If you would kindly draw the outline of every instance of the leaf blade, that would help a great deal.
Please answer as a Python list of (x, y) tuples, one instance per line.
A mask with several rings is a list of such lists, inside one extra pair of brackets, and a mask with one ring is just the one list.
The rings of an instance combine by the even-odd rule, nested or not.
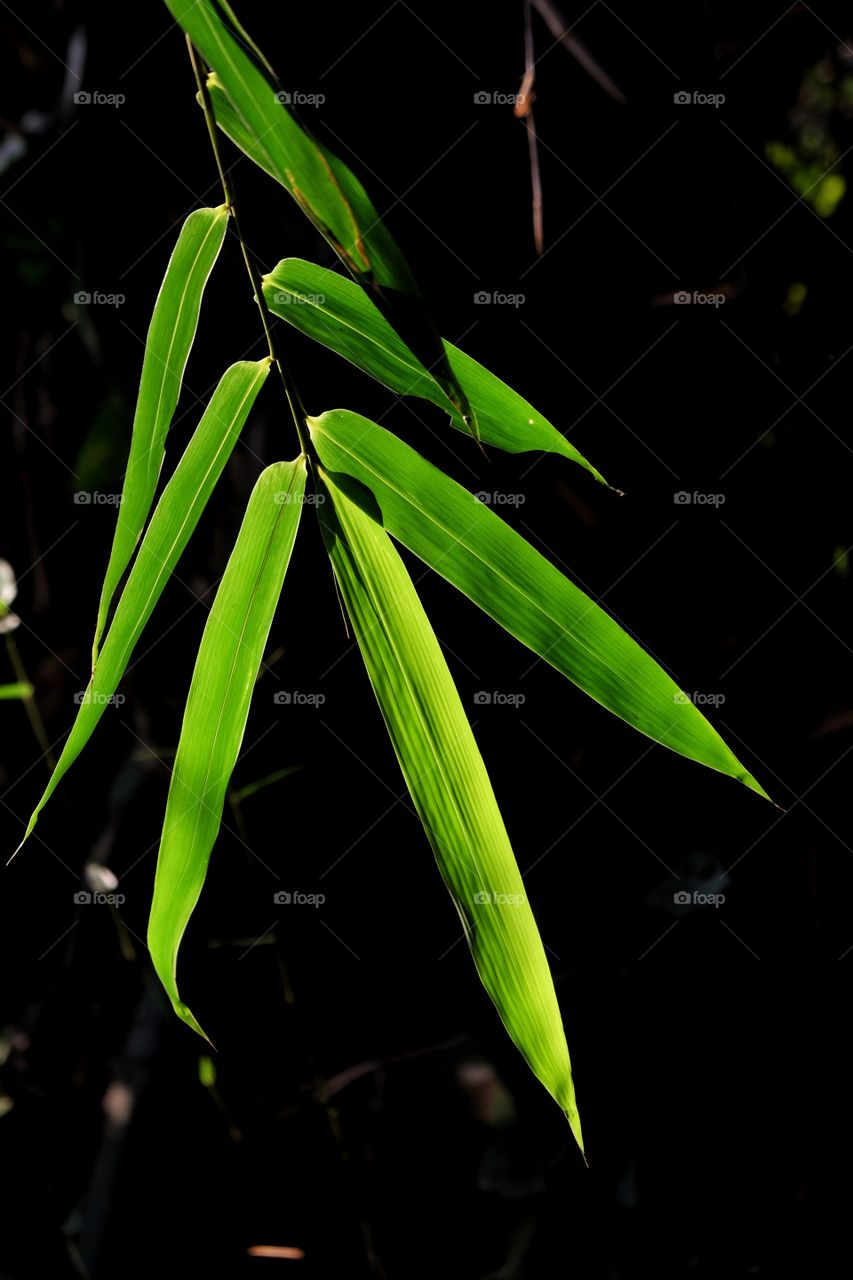
[(767, 799), (766, 792), (742, 765), (709, 722), (652, 657), (602, 609), (490, 509), (387, 430), (347, 410), (335, 410), (308, 420), (313, 442), (325, 469), (346, 475), (370, 491), (381, 512), (386, 530), (455, 586), (520, 641), (608, 709), (647, 736), (677, 752), (737, 780)]
[[(264, 296), (271, 311), (309, 336), (330, 348), (398, 394), (423, 397), (448, 412), (454, 429), (468, 433), (468, 428), (433, 376), (404, 342), (364, 292), (340, 274), (299, 258), (282, 260), (263, 280)], [(513, 454), (535, 450), (559, 454), (585, 468), (600, 484), (607, 484), (602, 475), (555, 427), (501, 379), (451, 343), (443, 341), (448, 360), (476, 416), (481, 441)]]
[(221, 248), (227, 227), (227, 212), (224, 205), (214, 209), (199, 209), (190, 214), (183, 225), (157, 297), (148, 332), (128, 458), (112, 546), (101, 592), (93, 650), (94, 666), (115, 590), (132, 557), (150, 511), (165, 452), (165, 440), (179, 397), (185, 368), (194, 339), (204, 290)]
[(177, 981), (177, 955), (182, 937), (202, 890), (211, 853), (219, 829), (227, 786), (243, 739), (253, 689), (297, 532), (306, 477), (304, 457), (293, 462), (272, 464), (257, 481), (202, 636), (188, 696), (168, 797), (149, 919), (148, 944), (154, 966), (178, 1016), (201, 1035), (205, 1033), (180, 996)]
[(396, 754), (445, 883), (460, 916), (478, 973), (508, 1032), (533, 1072), (563, 1109), (582, 1152), (583, 1144), (566, 1039), (547, 959), (517, 865), (480, 753), (442, 652), (402, 560), (382, 526), (353, 502), (324, 470), (320, 482), (329, 501), (319, 507), (321, 525), (335, 575)]
[(406, 341), (433, 363), (446, 393), (469, 423), (476, 438), (476, 423), (446, 358), (435, 325), (405, 258), (356, 175), (330, 149), (319, 143), (288, 108), (289, 95), (283, 90), (268, 63), (227, 6), (217, 6), (209, 0), (166, 0), (167, 7), (217, 76), (207, 85), (217, 122), (240, 148), (285, 187), (357, 280), (369, 291), (397, 329), (408, 335)]
[(256, 397), (267, 376), (270, 365), (269, 357), (257, 362), (241, 361), (231, 366), (222, 377), (184, 453), (163, 492), (143, 538), (115, 612), (107, 637), (84, 693), (80, 696), (78, 713), (46, 789), (31, 816), (19, 849), (31, 834), (39, 816), (61, 780), (82, 751), (114, 695), (131, 654), (177, 562), (226, 463)]

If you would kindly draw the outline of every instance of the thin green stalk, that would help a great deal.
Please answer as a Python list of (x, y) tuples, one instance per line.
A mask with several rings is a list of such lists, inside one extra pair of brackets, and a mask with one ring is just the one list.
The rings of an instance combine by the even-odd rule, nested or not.
[(297, 387), (275, 336), (257, 267), (244, 238), (237, 213), (233, 184), (222, 162), (214, 113), (206, 80), (201, 71), (198, 55), (188, 35), (187, 46), (199, 93), (214, 157), (223, 191), (225, 202), (234, 225), (260, 314), (271, 358), (279, 372), (294, 421), (301, 450), (306, 457), (312, 456), (305, 411)]
[[(45, 727), (33, 696), (23, 699), (32, 730), (41, 748), (49, 771), (53, 771), (56, 765), (56, 759), (51, 749)], [(5, 638), (7, 651), (15, 674), (16, 680), (23, 684), (31, 685), (14, 638), (8, 633)]]

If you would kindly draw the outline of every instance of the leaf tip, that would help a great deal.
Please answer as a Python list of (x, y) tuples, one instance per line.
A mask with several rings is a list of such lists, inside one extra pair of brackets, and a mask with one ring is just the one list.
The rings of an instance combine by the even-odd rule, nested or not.
[(196, 1019), (187, 1005), (181, 1001), (179, 1000), (173, 1002), (173, 1008), (178, 1017), (205, 1040), (215, 1052), (216, 1047)]

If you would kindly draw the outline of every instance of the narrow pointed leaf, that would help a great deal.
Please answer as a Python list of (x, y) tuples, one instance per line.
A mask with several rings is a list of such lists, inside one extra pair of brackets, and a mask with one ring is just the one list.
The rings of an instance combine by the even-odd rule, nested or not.
[(136, 644), (195, 527), (234, 446), (251, 407), (268, 374), (270, 359), (255, 362), (241, 361), (231, 366), (223, 375), (187, 447), (156, 506), (116, 608), (112, 623), (86, 690), (81, 694), (77, 716), (43, 795), (29, 821), (22, 844), (32, 832), (39, 815), (62, 778), (84, 748), (103, 713), (112, 700)]
[(241, 527), (205, 627), (194, 670), (174, 764), (158, 858), (148, 932), (148, 944), (154, 966), (178, 1016), (201, 1035), (205, 1034), (179, 994), (176, 972), (179, 945), (202, 890), (213, 845), (218, 834), (227, 787), (241, 746), (254, 686), (286, 572), (299, 522), (306, 477), (304, 457), (293, 462), (273, 464), (262, 473), (251, 495)]
[(654, 740), (687, 757), (734, 778), (766, 798), (765, 791), (737, 759), (705, 717), (656, 662), (608, 614), (484, 504), (391, 433), (355, 413), (337, 409), (309, 421), (313, 441), (324, 467), (335, 474), (339, 483), (349, 476), (372, 493), (387, 531), (472, 600), (514, 636), (603, 705)]
[(470, 429), (476, 436), (476, 424), (446, 359), (438, 333), (404, 257), (355, 174), (338, 157), (312, 136), (288, 107), (289, 96), (228, 6), (217, 5), (214, 0), (166, 0), (168, 8), (217, 76), (208, 86), (218, 124), (244, 151), (285, 187), (359, 282), (368, 289), (410, 345), (434, 366), (445, 390), (462, 415), (470, 419)]
[(523, 882), (480, 754), (441, 649), (402, 560), (383, 528), (323, 472), (321, 479), (328, 501), (318, 508), (324, 536), (342, 596), (407, 785), (460, 918), (480, 977), (508, 1032), (533, 1071), (564, 1111), (579, 1145), (583, 1147), (567, 1045), (549, 967)]
[(148, 332), (127, 465), (112, 548), (101, 593), (93, 652), (94, 665), (115, 590), (133, 555), (151, 508), (165, 452), (165, 441), (180, 394), (185, 367), (195, 335), (204, 289), (221, 248), (227, 225), (227, 210), (223, 207), (198, 209), (185, 220), (158, 295)]
[[(363, 291), (338, 273), (298, 258), (283, 259), (263, 281), (263, 292), (270, 310), (310, 337), (322, 343), (397, 393), (425, 398), (447, 412), (455, 429), (468, 433), (467, 427), (433, 375), (425, 368)], [(601, 475), (556, 428), (496, 375), (449, 342), (443, 342), (449, 362), (477, 419), (480, 440), (513, 454), (535, 450), (559, 454), (583, 466), (599, 483), (606, 483)]]

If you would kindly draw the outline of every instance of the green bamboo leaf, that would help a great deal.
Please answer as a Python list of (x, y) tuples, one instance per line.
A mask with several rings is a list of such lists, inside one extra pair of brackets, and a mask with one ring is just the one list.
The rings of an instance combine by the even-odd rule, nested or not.
[(329, 501), (319, 506), (322, 529), (343, 600), (409, 790), (460, 918), (479, 974), (509, 1034), (536, 1075), (564, 1111), (582, 1151), (583, 1144), (564, 1030), (548, 964), (524, 886), (483, 762), (440, 647), (403, 562), (383, 528), (322, 471), (321, 482)]
[(33, 697), (33, 685), (27, 682), (14, 682), (0, 685), (0, 700), (27, 700)]
[(267, 376), (271, 362), (268, 357), (257, 362), (241, 361), (228, 368), (222, 377), (184, 453), (157, 503), (118, 603), (113, 620), (87, 688), (79, 697), (79, 710), (56, 767), (26, 829), (21, 845), (28, 839), (41, 812), (60, 781), (86, 745), (106, 707), (112, 702), (119, 682), (141, 634), (198, 521), (233, 448), (256, 397)]
[(337, 156), (312, 136), (288, 107), (289, 97), (230, 9), (212, 0), (165, 0), (169, 10), (216, 75), (207, 85), (218, 124), (240, 148), (285, 187), (359, 282), (367, 289), (408, 343), (435, 371), (447, 394), (476, 436), (476, 421), (447, 362), (437, 331), (407, 262), (355, 174)]
[(153, 964), (178, 1016), (202, 1036), (206, 1035), (179, 994), (176, 974), (178, 950), (188, 922), (201, 894), (213, 845), (218, 834), (227, 787), (243, 740), (252, 694), (298, 528), (306, 477), (305, 459), (301, 457), (292, 463), (277, 463), (267, 468), (258, 479), (204, 630), (193, 673), (170, 786), (158, 859), (148, 932), (148, 944)]
[(514, 636), (603, 705), (656, 742), (738, 780), (767, 799), (767, 795), (685, 693), (610, 616), (483, 503), (388, 431), (351, 411), (334, 410), (308, 422), (314, 444), (324, 468), (335, 473), (339, 484), (349, 476), (372, 493), (387, 531), (472, 600)]
[(100, 598), (92, 661), (94, 666), (115, 590), (132, 557), (151, 508), (165, 452), (165, 442), (181, 389), (184, 371), (197, 327), (203, 292), (222, 245), (227, 225), (227, 210), (224, 206), (194, 210), (184, 222), (159, 292), (148, 331), (130, 447), (114, 538)]
[[(263, 280), (264, 293), (269, 309), (315, 340), (321, 342), (400, 395), (422, 396), (447, 412), (455, 429), (468, 433), (468, 428), (440, 386), (361, 289), (338, 273), (297, 258), (283, 259)], [(481, 441), (512, 453), (536, 450), (560, 454), (586, 468), (600, 483), (606, 483), (600, 474), (551, 423), (493, 373), (447, 341), (443, 341), (448, 360), (476, 416)]]

